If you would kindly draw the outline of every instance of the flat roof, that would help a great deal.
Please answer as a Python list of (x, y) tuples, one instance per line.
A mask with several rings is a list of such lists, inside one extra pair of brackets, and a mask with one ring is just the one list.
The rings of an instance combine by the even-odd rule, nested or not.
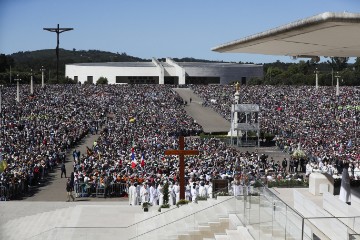
[(165, 67), (170, 68), (168, 67), (173, 67), (173, 66), (166, 62), (160, 62), (163, 67)]
[(222, 44), (213, 48), (212, 51), (224, 53), (249, 53), (271, 55), (300, 56), (323, 56), (346, 57), (360, 57), (360, 13), (347, 13), (349, 12), (339, 13), (326, 12), (321, 14), (294, 22), (237, 40)]
[(67, 65), (86, 66), (91, 66), (108, 67), (156, 67), (156, 65), (154, 63), (150, 62), (101, 62), (99, 63), (81, 63), (67, 64)]
[(231, 63), (221, 63), (203, 62), (176, 62), (179, 66), (184, 67), (237, 67), (235, 68), (242, 67), (255, 67), (260, 65), (251, 64), (247, 64)]

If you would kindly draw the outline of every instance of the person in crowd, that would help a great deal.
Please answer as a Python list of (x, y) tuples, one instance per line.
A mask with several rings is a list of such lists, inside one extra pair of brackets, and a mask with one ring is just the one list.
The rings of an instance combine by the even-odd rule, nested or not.
[(140, 193), (141, 203), (148, 202), (149, 202), (149, 190), (146, 183), (144, 183), (141, 188), (140, 191)]
[(61, 179), (63, 176), (63, 174), (66, 179), (66, 166), (64, 162), (61, 164)]
[(73, 193), (73, 186), (71, 182), (71, 179), (69, 178), (67, 178), (66, 186), (67, 196), (67, 202), (71, 201), (70, 200), (70, 197), (74, 202), (75, 200), (75, 196), (74, 198), (72, 191)]
[(157, 194), (157, 190), (154, 185), (156, 184), (152, 183), (151, 184), (149, 191), (150, 197), (149, 201), (152, 205), (156, 206), (154, 205), (157, 205), (158, 196)]

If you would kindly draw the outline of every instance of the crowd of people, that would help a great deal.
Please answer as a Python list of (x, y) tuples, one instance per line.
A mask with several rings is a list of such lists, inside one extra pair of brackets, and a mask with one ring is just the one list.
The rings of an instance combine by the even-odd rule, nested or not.
[[(293, 87), (247, 86), (240, 89), (242, 103), (259, 103), (261, 110), (261, 129), (275, 135), (279, 147), (285, 151), (291, 151), (300, 145), (306, 152), (312, 161), (309, 167), (306, 161), (296, 165), (292, 160), (286, 160), (286, 165), (277, 160), (264, 158), (256, 152), (242, 152), (215, 138), (199, 138), (203, 128), (185, 112), (183, 99), (169, 86), (158, 85), (50, 85), (44, 89), (36, 88), (35, 95), (29, 97), (26, 87), (22, 88), (20, 104), (14, 101), (15, 88), (6, 88), (3, 92), (3, 103), (1, 119), (1, 159), (7, 163), (6, 170), (0, 173), (0, 185), (8, 188), (22, 183), (23, 188), (37, 184), (47, 172), (65, 161), (65, 156), (69, 149), (89, 133), (99, 132), (100, 136), (85, 153), (74, 151), (72, 160), (74, 169), (71, 179), (75, 185), (84, 184), (93, 188), (119, 183), (128, 184), (127, 194), (130, 194), (130, 185), (136, 183), (147, 189), (146, 200), (153, 201), (161, 205), (161, 186), (166, 182), (171, 185), (172, 203), (176, 204), (179, 176), (178, 157), (164, 155), (166, 149), (179, 149), (178, 136), (185, 135), (185, 148), (199, 150), (200, 156), (186, 156), (185, 167), (186, 181), (188, 185), (187, 198), (192, 201), (194, 196), (212, 193), (211, 179), (227, 179), (236, 186), (245, 185), (265, 176), (269, 179), (280, 179), (297, 178), (297, 172), (306, 171), (315, 164), (326, 165), (328, 169), (335, 164), (340, 165), (341, 160), (359, 160), (359, 145), (353, 137), (357, 119), (360, 95), (357, 88), (342, 88), (340, 98), (335, 97), (331, 88), (322, 87), (317, 92), (309, 87)], [(229, 120), (234, 87), (218, 86), (193, 86), (194, 91), (204, 99), (204, 106), (211, 106)], [(142, 198), (140, 188), (136, 199)], [(111, 194), (106, 190), (105, 196)], [(152, 193), (151, 188), (158, 190)]]
[[(318, 168), (326, 164), (334, 165), (334, 169), (341, 169), (341, 162), (354, 162), (354, 165), (360, 161), (360, 143), (358, 139), (360, 134), (359, 122), (360, 118), (360, 89), (355, 87), (340, 87), (340, 95), (336, 96), (335, 91), (335, 87), (321, 87), (317, 90), (311, 86), (242, 86), (239, 91), (240, 95), (240, 103), (247, 104), (258, 104), (260, 107), (260, 117), (261, 131), (269, 134), (273, 134), (277, 145), (282, 150), (290, 153), (299, 148), (305, 151), (306, 156), (313, 165), (313, 168)], [(231, 118), (231, 106), (234, 102), (235, 87), (226, 85), (220, 86), (216, 85), (209, 86), (193, 85), (191, 89), (203, 99), (203, 106), (212, 108), (229, 121)]]
[(9, 188), (20, 185), (24, 188), (38, 184), (51, 169), (63, 164), (68, 150), (88, 133), (101, 127), (100, 137), (89, 148), (87, 153), (74, 154), (74, 184), (83, 183), (99, 186), (106, 186), (112, 183), (144, 182), (157, 185), (164, 181), (177, 182), (179, 177), (178, 160), (176, 156), (164, 156), (164, 150), (178, 148), (178, 135), (195, 136), (186, 140), (187, 148), (201, 149), (201, 155), (197, 157), (188, 157), (186, 163), (186, 178), (200, 183), (201, 179), (233, 177), (235, 160), (240, 157), (240, 153), (216, 139), (201, 139), (197, 136), (202, 132), (202, 128), (191, 117), (187, 115), (183, 107), (183, 100), (169, 86), (149, 85), (130, 85), (122, 86), (108, 85), (104, 86), (78, 85), (51, 85), (43, 89), (37, 88), (34, 96), (30, 96), (24, 87), (22, 90), (20, 103), (16, 103), (12, 96), (16, 95), (14, 89), (9, 88), (4, 91), (3, 113), (1, 124), (2, 135), (1, 150), (2, 161), (7, 162), (7, 167), (0, 175), (0, 185)]
[(66, 151), (85, 136), (89, 131), (94, 126), (102, 123), (107, 113), (108, 103), (105, 96), (98, 92), (97, 88), (93, 86), (78, 87), (71, 85), (50, 85), (43, 89), (37, 86), (34, 96), (30, 96), (27, 85), (21, 88), (21, 100), (18, 104), (14, 98), (16, 95), (16, 88), (9, 87), (2, 90), (2, 101), (0, 133), (0, 156), (2, 166), (6, 166), (5, 170), (0, 173), (0, 185), (17, 192), (22, 192), (27, 191), (29, 187), (40, 184), (47, 174), (54, 169), (57, 165), (62, 164), (65, 160)]
[(183, 107), (183, 100), (169, 86), (142, 85), (136, 86), (107, 86), (105, 91), (112, 96), (112, 106), (107, 120), (97, 140), (85, 156), (78, 157), (74, 156), (75, 185), (85, 183), (91, 188), (99, 184), (105, 187), (118, 183), (136, 183), (143, 185), (148, 185), (149, 190), (153, 184), (156, 188), (165, 181), (175, 186), (179, 179), (178, 156), (165, 156), (165, 149), (178, 149), (178, 135), (186, 135), (186, 148), (200, 150), (200, 156), (187, 156), (185, 166), (185, 173), (187, 181), (198, 186), (209, 184), (211, 179), (234, 179), (236, 172), (236, 164), (241, 168), (255, 174), (264, 171), (258, 163), (257, 153), (242, 153), (216, 138), (202, 138), (198, 136), (202, 131), (202, 127), (187, 115)]

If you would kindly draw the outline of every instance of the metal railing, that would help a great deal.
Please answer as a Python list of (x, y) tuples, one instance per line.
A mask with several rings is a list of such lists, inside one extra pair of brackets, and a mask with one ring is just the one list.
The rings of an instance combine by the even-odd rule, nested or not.
[(29, 187), (26, 181), (24, 180), (19, 180), (21, 181), (17, 181), (14, 183), (9, 184), (5, 186), (6, 185), (0, 185), (0, 201), (6, 201), (20, 198), (29, 192)]
[(85, 197), (122, 197), (126, 194), (127, 190), (127, 184), (125, 183), (112, 183), (108, 185), (104, 185), (89, 183), (78, 183), (74, 185), (75, 196), (78, 198)]

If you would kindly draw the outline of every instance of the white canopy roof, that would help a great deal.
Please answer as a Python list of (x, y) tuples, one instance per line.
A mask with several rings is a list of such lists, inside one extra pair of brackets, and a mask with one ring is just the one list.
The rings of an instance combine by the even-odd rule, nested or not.
[(360, 14), (356, 13), (336, 13), (327, 12), (282, 26), (237, 40), (223, 44), (213, 48), (213, 51), (229, 53), (248, 53), (291, 56), (300, 57), (324, 56), (345, 57), (360, 57)]

